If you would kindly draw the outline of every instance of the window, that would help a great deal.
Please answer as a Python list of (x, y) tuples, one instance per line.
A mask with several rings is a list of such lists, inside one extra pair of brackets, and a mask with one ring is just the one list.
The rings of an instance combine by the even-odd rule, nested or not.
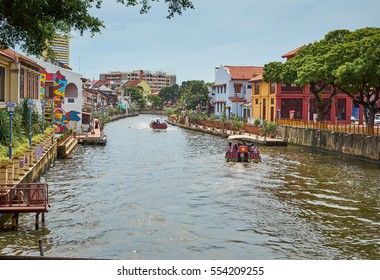
[(255, 88), (255, 95), (259, 95), (260, 93), (260, 83), (259, 82), (255, 82), (254, 84)]
[(4, 67), (0, 67), (0, 101), (3, 102), (5, 101), (5, 69)]
[(276, 92), (276, 83), (272, 82), (270, 88), (270, 94), (275, 94)]
[(236, 84), (234, 84), (234, 87), (235, 91), (233, 92), (237, 93), (240, 93), (241, 92), (242, 84), (240, 83)]
[(259, 103), (258, 99), (256, 97), (255, 102), (255, 104), (258, 105)]
[(287, 99), (283, 98), (285, 99), (281, 99), (281, 118), (284, 118), (289, 119), (291, 115), (290, 116), (290, 111), (294, 111), (293, 119), (302, 119), (302, 108), (303, 100), (301, 99), (295, 99), (289, 98), (291, 99)]
[(337, 119), (340, 120), (346, 120), (346, 99), (342, 98), (339, 98), (337, 104)]
[(20, 98), (23, 99), (25, 98), (25, 71), (22, 67), (20, 70)]
[(76, 85), (72, 83), (70, 83), (66, 86), (65, 93), (65, 97), (69, 97), (76, 98), (78, 97), (78, 90)]
[(54, 83), (52, 82), (45, 82), (45, 99), (53, 99), (54, 97)]
[(271, 98), (271, 105), (274, 105), (274, 98)]

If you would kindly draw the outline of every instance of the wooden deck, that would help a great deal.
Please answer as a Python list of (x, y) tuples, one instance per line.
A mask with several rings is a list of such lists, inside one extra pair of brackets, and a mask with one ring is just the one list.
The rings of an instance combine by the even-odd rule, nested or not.
[(78, 139), (79, 143), (79, 144), (86, 145), (105, 145), (107, 141), (107, 138), (104, 130), (102, 131), (99, 130), (101, 129), (95, 128), (93, 131), (88, 133), (84, 135), (80, 135), (76, 137)]
[(48, 185), (45, 183), (32, 183), (28, 184), (0, 184), (0, 212), (5, 213), (27, 213), (34, 212), (36, 213), (47, 212), (49, 207), (48, 200)]

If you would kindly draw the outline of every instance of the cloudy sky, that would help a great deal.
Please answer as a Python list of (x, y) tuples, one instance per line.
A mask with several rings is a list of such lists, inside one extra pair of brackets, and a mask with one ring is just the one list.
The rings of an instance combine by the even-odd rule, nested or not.
[(99, 79), (99, 73), (113, 71), (128, 71), (139, 70), (164, 71), (177, 75), (177, 84), (190, 80), (203, 80), (208, 83), (214, 81), (214, 68), (221, 65), (248, 65), (261, 66), (272, 61), (282, 61), (282, 55), (304, 44), (322, 39), (327, 32), (337, 29), (346, 29), (353, 30), (364, 27), (380, 27), (380, 1), (376, 0), (248, 0), (192, 0), (196, 9), (185, 11), (182, 16), (176, 16), (170, 20), (166, 19), (167, 7), (164, 3), (153, 3), (153, 7), (147, 15), (140, 15), (137, 7), (125, 7), (114, 0), (104, 0), (101, 10), (94, 10), (90, 13), (102, 20), (107, 28), (92, 38), (87, 32), (82, 37), (74, 33), (71, 42), (70, 66), (86, 78)]

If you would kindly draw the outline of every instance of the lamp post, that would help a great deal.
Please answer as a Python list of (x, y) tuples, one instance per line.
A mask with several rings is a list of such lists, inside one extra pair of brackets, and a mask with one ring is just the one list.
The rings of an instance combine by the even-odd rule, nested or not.
[(29, 116), (29, 145), (31, 149), (32, 146), (32, 109), (34, 104), (32, 100), (30, 98), (27, 103)]
[(55, 119), (54, 114), (54, 101), (52, 100), (50, 104), (51, 106), (51, 127), (54, 127), (54, 123)]
[(7, 110), (9, 115), (10, 125), (9, 145), (9, 159), (12, 159), (12, 122), (13, 114), (15, 110), (16, 106), (14, 102), (10, 103), (11, 102), (7, 102), (6, 105)]
[(45, 121), (44, 123), (45, 117), (45, 110), (46, 100), (44, 99), (41, 100), (42, 116), (42, 134), (44, 134), (44, 129)]

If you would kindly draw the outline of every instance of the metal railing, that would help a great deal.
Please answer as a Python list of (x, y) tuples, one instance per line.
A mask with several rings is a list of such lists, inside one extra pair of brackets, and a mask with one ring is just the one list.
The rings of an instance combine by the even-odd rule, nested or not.
[(355, 124), (336, 124), (317, 122), (312, 121), (308, 122), (300, 120), (290, 119), (277, 119), (276, 122), (281, 125), (308, 128), (323, 130), (334, 131), (338, 132), (354, 134), (375, 135), (380, 135), (380, 126), (374, 125), (376, 126), (370, 126)]
[(29, 207), (44, 206), (48, 206), (48, 184), (44, 183), (30, 183), (26, 184), (0, 184), (0, 208), (11, 207)]

